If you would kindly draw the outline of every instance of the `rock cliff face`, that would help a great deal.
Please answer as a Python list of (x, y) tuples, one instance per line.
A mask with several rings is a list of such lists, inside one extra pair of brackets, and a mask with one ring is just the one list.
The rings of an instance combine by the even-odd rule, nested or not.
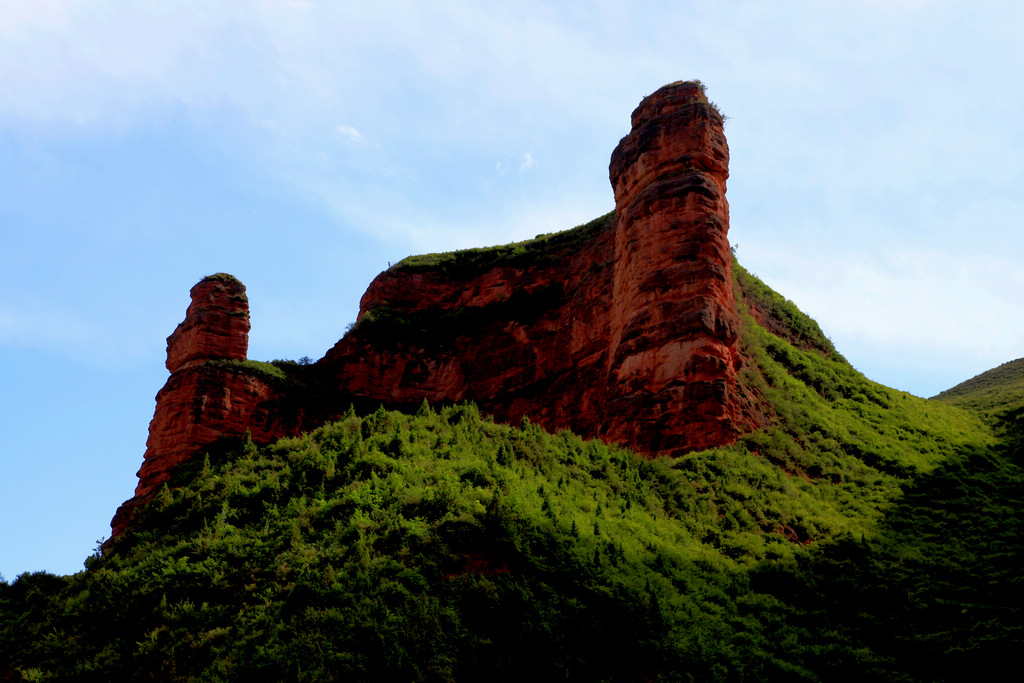
[(244, 285), (232, 276), (224, 274), (217, 274), (204, 279), (191, 289), (191, 301), (184, 320), (167, 339), (167, 354), (166, 367), (173, 374), (181, 370), (209, 359), (246, 360), (250, 327), (247, 295)]
[(415, 408), (421, 401), (472, 401), (501, 421), (519, 421), (524, 415), (548, 430), (565, 429), (629, 446), (648, 456), (673, 455), (731, 442), (766, 422), (760, 404), (738, 378), (745, 361), (738, 345), (740, 325), (731, 272), (728, 205), (725, 196), (729, 157), (722, 118), (695, 82), (669, 84), (643, 100), (632, 115), (632, 129), (613, 152), (609, 171), (617, 211), (579, 228), (504, 247), (409, 258), (376, 277), (362, 297), (357, 325), (297, 381), (272, 383), (245, 362), (249, 325), (244, 286), (229, 276), (213, 276), (194, 286), (186, 319), (168, 339), (169, 381), (159, 394), (137, 493), (114, 517), (114, 536), (123, 532), (133, 507), (151, 498), (175, 467), (222, 437), (250, 434), (259, 442), (294, 433), (336, 416), (340, 406)]
[(603, 426), (607, 364), (607, 323), (611, 300), (614, 217), (609, 215), (571, 233), (563, 233), (527, 246), (524, 253), (487, 256), (477, 263), (450, 263), (440, 267), (402, 264), (378, 277), (363, 296), (359, 323), (322, 360), (334, 386), (355, 396), (413, 408), (421, 401), (476, 401), (481, 409), (503, 421), (519, 421), (524, 414), (547, 428), (573, 427), (587, 434), (598, 434)]
[(360, 324), (323, 359), (338, 389), (358, 396), (403, 404), (429, 400), (471, 400), (503, 421), (515, 421), (526, 415), (547, 429), (564, 429), (626, 445), (651, 456), (676, 454), (731, 442), (765, 421), (756, 401), (741, 384), (737, 374), (744, 362), (738, 347), (740, 321), (732, 284), (728, 205), (725, 195), (729, 156), (720, 116), (696, 83), (676, 83), (645, 98), (632, 115), (632, 130), (611, 155), (610, 176), (616, 199), (616, 213), (557, 239), (540, 240), (520, 247), (528, 252), (517, 259), (515, 246), (492, 251), (489, 259), (478, 252), (459, 253), (438, 264), (411, 258), (377, 277), (361, 301)]

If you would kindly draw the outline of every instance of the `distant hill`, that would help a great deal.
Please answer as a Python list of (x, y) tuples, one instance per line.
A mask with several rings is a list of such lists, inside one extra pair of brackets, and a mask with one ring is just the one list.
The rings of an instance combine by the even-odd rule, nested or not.
[(934, 399), (969, 409), (992, 413), (1010, 410), (1024, 405), (1024, 358), (1008, 362), (978, 375), (938, 394)]

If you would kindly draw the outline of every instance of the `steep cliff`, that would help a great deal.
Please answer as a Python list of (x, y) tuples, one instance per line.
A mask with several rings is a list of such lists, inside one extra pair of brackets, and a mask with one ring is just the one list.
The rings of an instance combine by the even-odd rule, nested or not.
[(169, 380), (159, 394), (137, 493), (114, 517), (114, 535), (122, 532), (134, 506), (151, 498), (176, 466), (222, 438), (251, 434), (254, 440), (267, 441), (307, 429), (339, 415), (343, 406), (416, 408), (424, 399), (433, 402), (473, 401), (501, 421), (518, 422), (524, 417), (549, 430), (565, 429), (630, 447), (647, 456), (675, 455), (731, 442), (765, 424), (767, 409), (740, 377), (747, 360), (739, 347), (740, 326), (728, 239), (729, 215), (725, 196), (729, 156), (722, 118), (697, 82), (679, 82), (664, 87), (643, 100), (632, 115), (632, 129), (613, 152), (609, 170), (617, 210), (578, 228), (506, 246), (408, 258), (376, 277), (362, 298), (358, 322), (317, 364), (299, 369), (246, 362), (249, 321), (245, 287), (229, 275), (210, 276), (194, 287), (186, 318), (168, 339)]
[(323, 361), (339, 390), (400, 405), (428, 400), (471, 400), (503, 421), (516, 421), (525, 415), (547, 429), (567, 429), (628, 446), (648, 455), (677, 454), (729, 442), (764, 423), (763, 409), (737, 376), (744, 363), (738, 344), (740, 321), (732, 283), (728, 205), (725, 195), (729, 155), (721, 116), (696, 82), (667, 85), (643, 100), (632, 116), (632, 130), (611, 155), (610, 178), (615, 194), (616, 212), (574, 231), (502, 248), (407, 259), (379, 276), (363, 296), (358, 326), (332, 349)]
[(337, 388), (358, 397), (413, 407), (425, 398), (431, 401), (476, 401), (482, 410), (503, 421), (519, 421), (524, 415), (548, 429), (571, 428), (588, 435), (600, 434), (605, 422), (608, 323), (611, 301), (615, 215), (608, 215), (578, 229), (499, 250), (455, 254), (435, 264), (429, 259), (410, 259), (378, 276), (363, 297), (358, 325), (321, 360)]

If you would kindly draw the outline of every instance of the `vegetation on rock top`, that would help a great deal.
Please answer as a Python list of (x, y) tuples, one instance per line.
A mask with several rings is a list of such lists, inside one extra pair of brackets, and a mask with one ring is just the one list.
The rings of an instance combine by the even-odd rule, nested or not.
[(234, 276), (230, 274), (221, 272), (206, 276), (200, 282), (222, 281), (240, 284), (242, 283)]
[(585, 224), (563, 231), (538, 235), (534, 239), (489, 247), (475, 248), (443, 253), (434, 253), (407, 257), (390, 268), (391, 272), (407, 272), (436, 271), (463, 276), (469, 273), (496, 267), (539, 266), (556, 259), (593, 238), (594, 235), (614, 225), (615, 215), (613, 211)]

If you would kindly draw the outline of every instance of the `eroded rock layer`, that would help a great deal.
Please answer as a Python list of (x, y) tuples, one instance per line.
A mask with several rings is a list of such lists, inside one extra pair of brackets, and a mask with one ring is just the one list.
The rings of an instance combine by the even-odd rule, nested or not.
[(613, 261), (614, 215), (609, 215), (579, 229), (530, 243), (517, 255), (515, 247), (475, 262), (469, 257), (433, 267), (404, 263), (377, 277), (363, 297), (358, 325), (319, 362), (329, 373), (333, 386), (357, 398), (376, 400), (394, 406), (414, 407), (422, 401), (472, 401), (501, 421), (518, 421), (525, 415), (548, 429), (571, 428), (595, 436), (603, 430)]
[(166, 367), (172, 374), (195, 362), (213, 359), (246, 360), (250, 327), (248, 303), (245, 286), (234, 277), (226, 274), (217, 274), (203, 279), (193, 287), (190, 293), (191, 299), (185, 318), (168, 338)]
[(359, 326), (336, 345), (323, 361), (339, 390), (400, 405), (427, 400), (472, 400), (501, 420), (515, 421), (526, 415), (549, 430), (562, 428), (626, 445), (648, 455), (677, 454), (729, 442), (764, 423), (760, 408), (737, 378), (744, 361), (738, 347), (740, 320), (733, 291), (726, 188), (729, 154), (721, 116), (696, 83), (676, 83), (647, 96), (632, 115), (632, 130), (611, 155), (610, 176), (616, 199), (616, 214), (557, 239), (529, 242), (517, 265), (515, 244), (491, 252), (489, 259), (472, 250), (437, 261), (410, 259), (376, 278), (362, 299)]

